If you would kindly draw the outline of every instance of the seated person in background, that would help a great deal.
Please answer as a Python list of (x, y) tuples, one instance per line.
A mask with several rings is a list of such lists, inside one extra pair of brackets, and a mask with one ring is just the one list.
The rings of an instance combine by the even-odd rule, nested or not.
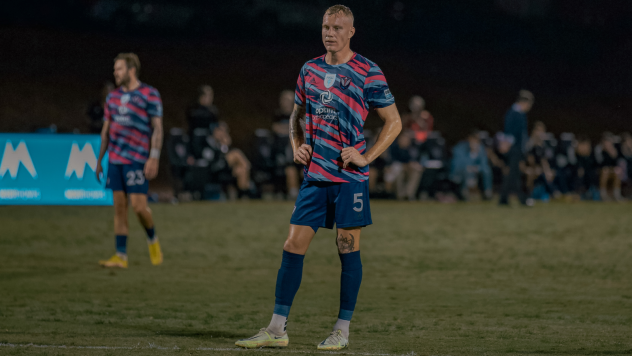
[(630, 187), (632, 180), (632, 135), (628, 132), (621, 134), (622, 141), (621, 144), (621, 156), (624, 166), (624, 170), (623, 175), (627, 184), (627, 189), (629, 194)]
[(409, 101), (409, 108), (410, 112), (404, 115), (403, 120), (403, 127), (407, 130), (411, 130), (414, 134), (415, 145), (420, 145), (424, 143), (428, 137), (428, 135), (433, 129), (434, 119), (430, 112), (425, 109), (425, 101), (421, 96), (415, 95)]
[(552, 170), (547, 156), (545, 143), (546, 133), (546, 126), (541, 122), (539, 121), (534, 124), (532, 134), (527, 145), (527, 158), (525, 171), (527, 178), (527, 187), (528, 191), (532, 192), (536, 184), (540, 184), (545, 188), (547, 193), (551, 195), (553, 194), (553, 188), (552, 184), (555, 178), (555, 172)]
[(104, 83), (102, 88), (100, 98), (92, 103), (90, 105), (87, 109), (86, 113), (88, 120), (88, 128), (89, 133), (94, 134), (100, 134), (102, 130), (104, 118), (104, 107), (107, 95), (115, 89), (114, 84), (108, 81)]
[(592, 144), (590, 140), (587, 136), (578, 136), (577, 140), (576, 153), (577, 164), (576, 179), (573, 189), (585, 199), (594, 200), (596, 197), (597, 174), (597, 165), (595, 161), (592, 149)]
[(422, 167), (420, 163), (414, 160), (411, 151), (417, 149), (413, 146), (414, 132), (405, 129), (393, 143), (389, 149), (391, 162), (389, 166), (385, 167), (384, 179), (385, 183), (385, 190), (391, 194), (394, 192), (398, 200), (402, 200), (407, 199), (411, 201), (416, 200), (416, 195), (422, 175)]
[(251, 165), (249, 161), (242, 151), (235, 148), (231, 148), (232, 143), (227, 124), (222, 121), (213, 131), (211, 142), (215, 141), (215, 145), (211, 145), (218, 149), (224, 156), (224, 158), (230, 168), (232, 175), (236, 180), (239, 197), (245, 197), (250, 195), (251, 186), (250, 173)]
[(507, 154), (515, 141), (511, 135), (507, 135), (503, 132), (497, 132), (494, 138), (494, 142), (492, 147), (486, 147), (486, 151), (488, 158), (488, 160), (491, 165), (494, 183), (501, 184), (505, 175), (508, 174), (509, 169), (507, 165)]
[(193, 131), (198, 128), (208, 129), (210, 133), (219, 124), (219, 116), (217, 108), (213, 103), (214, 101), (214, 89), (209, 85), (201, 85), (198, 89), (198, 94), (197, 101), (186, 110), (186, 117), (188, 125), (188, 131), (189, 137), (193, 137)]
[(468, 200), (470, 189), (482, 186), (482, 195), (484, 199), (491, 199), (492, 195), (492, 173), (488, 161), (487, 153), (480, 140), (478, 131), (472, 131), (468, 137), (467, 141), (462, 141), (454, 146), (450, 172), (450, 179), (457, 187), (457, 197), (461, 200)]
[(611, 183), (613, 193), (612, 197), (617, 201), (622, 200), (621, 191), (621, 181), (619, 176), (620, 170), (618, 166), (619, 153), (615, 146), (614, 138), (613, 134), (609, 132), (605, 132), (602, 136), (601, 143), (595, 147), (595, 157), (600, 169), (599, 182), (601, 199), (605, 201), (612, 200), (608, 193), (608, 188), (610, 181)]
[(302, 165), (298, 165), (294, 163), (293, 153), (289, 137), (289, 119), (294, 107), (294, 91), (288, 90), (283, 90), (279, 97), (279, 107), (275, 114), (272, 126), (272, 130), (274, 134), (273, 155), (275, 158), (277, 168), (273, 176), (274, 183), (276, 191), (285, 192), (288, 199), (293, 200), (297, 199), (300, 183), (300, 179), (299, 172), (301, 172)]

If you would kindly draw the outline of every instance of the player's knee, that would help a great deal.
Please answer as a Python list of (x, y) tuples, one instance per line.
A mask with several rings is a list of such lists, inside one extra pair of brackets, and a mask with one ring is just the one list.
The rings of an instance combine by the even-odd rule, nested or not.
[(356, 237), (352, 233), (346, 232), (339, 232), (336, 238), (336, 245), (340, 254), (353, 252), (360, 248), (358, 246), (360, 241), (356, 241)]
[(300, 254), (303, 250), (304, 249), (297, 239), (289, 238), (285, 241), (283, 250), (293, 253), (297, 253)]
[(135, 213), (137, 214), (141, 214), (146, 211), (147, 211), (147, 208), (146, 204), (140, 203), (136, 203), (131, 205)]

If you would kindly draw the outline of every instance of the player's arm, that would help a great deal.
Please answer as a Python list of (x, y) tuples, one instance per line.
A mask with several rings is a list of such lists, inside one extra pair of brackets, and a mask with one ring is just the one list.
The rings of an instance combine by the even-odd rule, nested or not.
[(292, 112), (290, 116), (290, 136), (294, 157), (294, 162), (298, 164), (308, 165), (311, 159), (312, 151), (312, 147), (306, 144), (305, 129), (306, 122), (305, 117), (306, 109), (304, 105), (295, 104)]
[(97, 167), (96, 172), (97, 181), (100, 182), (100, 177), (103, 172), (101, 163), (104, 157), (106, 152), (109, 145), (109, 134), (110, 122), (107, 120), (105, 120), (102, 127), (101, 136), (101, 141), (98, 160), (97, 161)]
[(144, 170), (145, 177), (150, 180), (155, 178), (158, 173), (159, 163), (159, 159), (162, 147), (163, 141), (163, 126), (161, 117), (152, 117), (152, 123), (153, 133), (151, 139), (151, 145), (150, 156), (148, 160), (145, 165)]
[(343, 148), (341, 155), (342, 160), (344, 161), (343, 168), (345, 168), (351, 163), (352, 163), (359, 167), (364, 167), (372, 162), (389, 148), (401, 131), (402, 127), (401, 119), (395, 103), (391, 105), (383, 108), (377, 108), (376, 111), (384, 123), (384, 125), (379, 135), (375, 144), (363, 155), (358, 152), (354, 147), (347, 147)]

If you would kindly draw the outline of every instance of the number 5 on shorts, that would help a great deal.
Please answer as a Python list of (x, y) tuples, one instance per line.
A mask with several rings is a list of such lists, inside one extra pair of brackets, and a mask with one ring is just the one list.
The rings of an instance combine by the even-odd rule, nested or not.
[[(354, 195), (354, 205), (353, 210), (357, 212), (361, 212), (363, 209), (363, 201), (361, 198), (363, 195), (363, 193), (357, 193), (355, 194)], [(358, 207), (356, 207), (355, 204), (358, 203), (361, 205)]]

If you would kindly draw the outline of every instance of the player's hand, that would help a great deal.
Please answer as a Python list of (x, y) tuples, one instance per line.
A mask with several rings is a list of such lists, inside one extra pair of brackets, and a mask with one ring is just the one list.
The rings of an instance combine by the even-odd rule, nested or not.
[(146, 179), (151, 180), (155, 178), (157, 176), (159, 164), (158, 159), (154, 158), (149, 158), (144, 167), (144, 174)]
[(294, 162), (298, 164), (302, 164), (307, 166), (311, 160), (312, 156), (312, 148), (311, 146), (306, 144), (302, 144), (294, 153)]
[(100, 162), (98, 162), (97, 165), (95, 173), (96, 174), (96, 178), (99, 183), (101, 183), (101, 175), (103, 174), (103, 170), (102, 166)]
[(358, 167), (365, 167), (369, 163), (365, 157), (361, 154), (353, 147), (344, 147), (341, 153), (341, 157), (343, 161), (343, 168), (347, 168), (347, 166), (351, 163), (355, 164)]

